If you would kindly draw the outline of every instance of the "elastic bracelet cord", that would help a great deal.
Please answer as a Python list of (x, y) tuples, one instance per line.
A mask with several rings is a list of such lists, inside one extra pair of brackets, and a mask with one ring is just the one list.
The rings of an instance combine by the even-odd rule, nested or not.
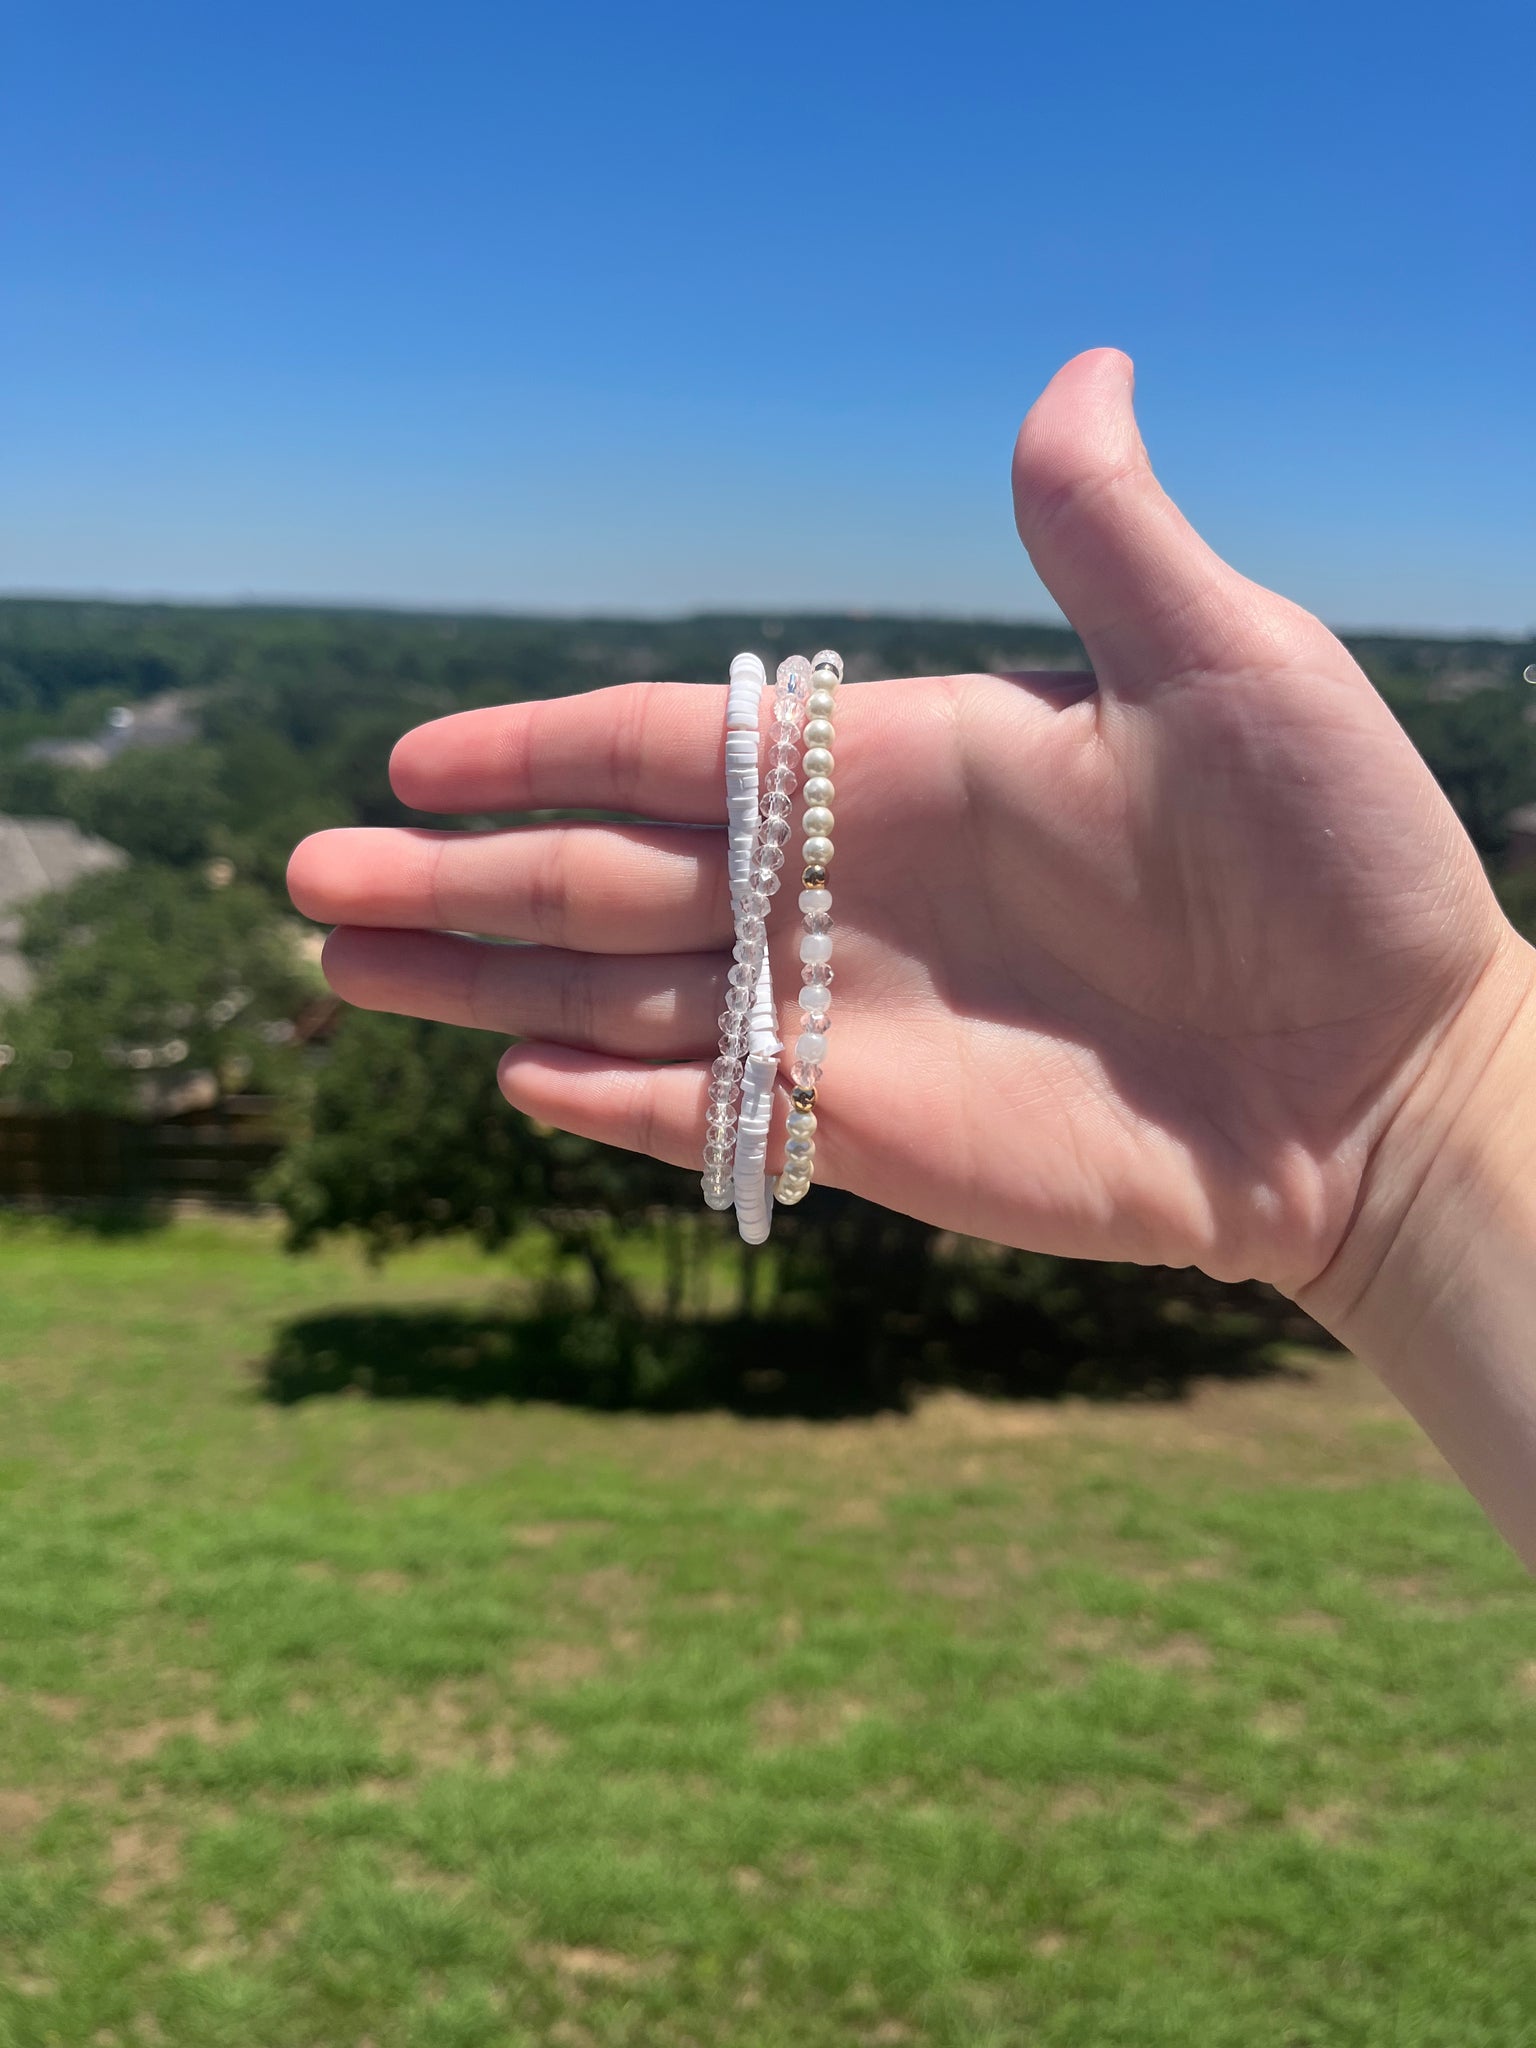
[(801, 891), (798, 898), (804, 925), (800, 946), (802, 973), (800, 1032), (793, 1049), (791, 1106), (786, 1125), (785, 1164), (774, 1186), (775, 1199), (784, 1207), (800, 1202), (808, 1191), (814, 1170), (817, 1088), (821, 1080), (831, 1018), (833, 927), (829, 871), (834, 855), (834, 759), (836, 695), (844, 672), (840, 655), (826, 648), (814, 656), (804, 729)]
[(759, 708), (767, 674), (758, 656), (743, 653), (732, 662), (726, 714), (726, 785), (728, 832), (728, 870), (735, 928), (732, 967), (727, 977), (726, 1006), (719, 1019), (719, 1053), (711, 1069), (701, 1187), (706, 1204), (717, 1211), (731, 1208), (734, 1198), (732, 1167), (737, 1145), (738, 1106), (744, 1058), (749, 1040), (749, 1021), (766, 968), (767, 895), (753, 887), (760, 820), (758, 805)]

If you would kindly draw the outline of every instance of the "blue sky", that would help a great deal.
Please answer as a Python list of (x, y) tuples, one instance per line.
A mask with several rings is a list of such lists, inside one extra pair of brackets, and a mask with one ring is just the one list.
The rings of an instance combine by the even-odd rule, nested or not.
[(405, 604), (657, 611), (704, 606), (826, 604), (1050, 616), (1011, 530), (1006, 469), (1016, 422), (1052, 369), (1080, 347), (1114, 342), (1137, 358), (1142, 422), (1161, 474), (1198, 525), (1237, 565), (1343, 624), (1529, 630), (1536, 621), (1536, 496), (1529, 9), (1512, 5), (1100, 5), (498, 4), (482, 0), (197, 0), (9, 0), (0, 45), (0, 588), (365, 599)]

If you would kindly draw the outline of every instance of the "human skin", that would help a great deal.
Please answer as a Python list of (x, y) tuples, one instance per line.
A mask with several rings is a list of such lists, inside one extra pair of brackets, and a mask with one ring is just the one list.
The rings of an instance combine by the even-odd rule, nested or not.
[[(1382, 1370), (1530, 1561), (1536, 1553), (1536, 956), (1501, 916), (1473, 849), (1424, 765), (1348, 652), (1315, 617), (1234, 572), (1204, 544), (1156, 483), (1134, 421), (1128, 360), (1103, 349), (1066, 364), (1025, 419), (1013, 460), (1017, 526), (1037, 570), (1084, 641), (1093, 674), (961, 675), (844, 684), (837, 705), (834, 1025), (818, 1109), (817, 1177), (948, 1228), (1061, 1255), (1161, 1263), (1271, 1281)], [(499, 833), (334, 830), (303, 842), (289, 869), (294, 903), (335, 930), (324, 959), (333, 988), (350, 1002), (516, 1035), (499, 1068), (508, 1100), (549, 1124), (696, 1166), (731, 930), (723, 846), (723, 689), (642, 682), (565, 700), (462, 713), (405, 735), (390, 769), (402, 801), (433, 813), (617, 808), (648, 824), (532, 826)], [(774, 950), (787, 996), (798, 987), (793, 918), (780, 916)], [(513, 950), (462, 933), (529, 941)]]

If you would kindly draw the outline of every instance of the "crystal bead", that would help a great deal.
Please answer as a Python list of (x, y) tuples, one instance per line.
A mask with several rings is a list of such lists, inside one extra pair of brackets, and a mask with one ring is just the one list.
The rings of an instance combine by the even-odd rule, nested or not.
[(762, 845), (782, 847), (787, 841), (792, 829), (788, 811), (789, 799), (780, 800), (785, 804), (785, 813), (765, 815), (761, 830)]
[(810, 690), (813, 665), (804, 655), (791, 655), (780, 662), (776, 671), (776, 688), (779, 692), (789, 694), (802, 694)]
[(711, 1071), (715, 1081), (730, 1081), (734, 1088), (737, 1077), (737, 1063), (728, 1057), (722, 1056), (714, 1061)]
[(802, 966), (802, 983), (819, 983), (829, 988), (836, 978), (834, 969), (829, 962), (815, 962), (807, 961)]
[[(775, 843), (768, 843), (761, 847), (758, 857), (759, 865), (763, 866), (775, 871), (783, 866), (785, 857), (782, 846)], [(757, 883), (754, 875), (754, 886), (762, 886)]]
[(781, 887), (781, 877), (772, 867), (764, 867), (753, 872), (754, 893), (760, 894), (770, 899)]
[(804, 1088), (815, 1088), (823, 1077), (823, 1068), (819, 1062), (797, 1056), (792, 1064), (791, 1073), (796, 1086)]
[(744, 1013), (751, 1008), (754, 992), (751, 985), (743, 986), (730, 986), (727, 991), (726, 1000), (727, 1011), (736, 1014)]
[(766, 818), (789, 819), (792, 808), (791, 799), (788, 793), (771, 791), (762, 800), (762, 815)]
[(812, 910), (805, 913), (804, 923), (807, 931), (819, 934), (827, 934), (833, 930), (833, 920), (829, 913), (823, 910)]
[(842, 658), (834, 649), (821, 649), (812, 658), (811, 664), (813, 676), (817, 670), (829, 668), (840, 682), (844, 673), (844, 666)]
[(766, 787), (769, 794), (792, 795), (797, 786), (798, 779), (792, 767), (785, 765), (771, 770), (766, 779)]
[(728, 1179), (719, 1185), (707, 1176), (702, 1183), (703, 1198), (707, 1206), (713, 1211), (724, 1211), (730, 1209), (734, 1203), (733, 1183)]

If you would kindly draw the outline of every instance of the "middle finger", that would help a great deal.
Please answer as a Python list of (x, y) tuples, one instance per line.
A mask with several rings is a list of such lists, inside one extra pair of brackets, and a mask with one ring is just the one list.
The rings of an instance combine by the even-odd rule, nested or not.
[(633, 954), (714, 950), (729, 944), (732, 929), (723, 832), (702, 828), (571, 823), (481, 833), (399, 828), (345, 828), (314, 834), (296, 849), (289, 866), (289, 890), (299, 910), (320, 923), (477, 933), (589, 952)]

